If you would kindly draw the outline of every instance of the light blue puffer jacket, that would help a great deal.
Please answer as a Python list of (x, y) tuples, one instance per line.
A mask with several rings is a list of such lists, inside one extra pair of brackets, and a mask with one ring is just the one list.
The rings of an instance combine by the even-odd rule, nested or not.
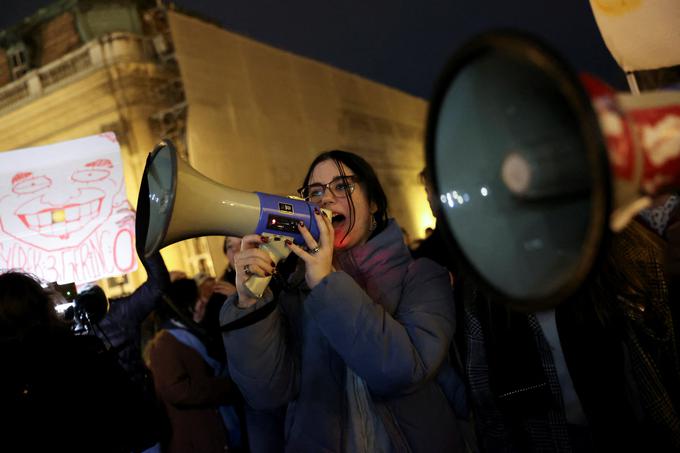
[[(463, 450), (454, 414), (436, 378), (442, 373), (451, 375), (447, 357), (454, 330), (454, 309), (448, 272), (428, 259), (413, 261), (396, 222), (390, 221), (386, 229), (361, 246), (354, 248), (338, 257), (342, 271), (333, 272), (311, 291), (304, 285), (304, 269), (301, 265), (289, 281), (293, 289), (280, 292), (276, 309), (264, 319), (247, 327), (223, 334), (233, 380), (237, 383), (249, 404), (256, 409), (270, 409), (287, 405), (285, 450), (293, 452), (342, 452), (345, 444), (347, 431), (346, 366), (366, 381), (377, 414), (387, 430), (394, 451), (432, 452), (437, 451), (453, 452)], [(221, 315), (221, 324), (232, 322), (272, 301), (263, 300), (246, 310), (235, 307), (235, 297), (224, 304)]]

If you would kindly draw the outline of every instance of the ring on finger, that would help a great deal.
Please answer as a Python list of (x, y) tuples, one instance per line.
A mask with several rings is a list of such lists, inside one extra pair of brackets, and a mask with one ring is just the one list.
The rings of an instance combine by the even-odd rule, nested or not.
[(246, 264), (243, 268), (244, 273), (249, 276), (252, 275), (252, 271), (250, 269), (249, 264)]
[(311, 254), (315, 254), (319, 252), (320, 248), (318, 245), (317, 246), (311, 249), (309, 253)]

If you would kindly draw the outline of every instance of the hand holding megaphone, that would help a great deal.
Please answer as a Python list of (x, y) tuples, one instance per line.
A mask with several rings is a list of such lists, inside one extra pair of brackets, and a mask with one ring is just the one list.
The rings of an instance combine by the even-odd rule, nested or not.
[[(253, 281), (269, 283), (269, 279), (276, 271), (277, 262), (272, 259), (272, 253), (265, 248), (274, 246), (274, 252), (280, 251), (284, 254), (286, 250), (284, 241), (279, 240), (269, 245), (269, 237), (256, 234), (252, 234), (242, 238), (241, 245), (241, 250), (234, 255), (234, 261), (233, 266), (235, 270), (236, 277), (235, 279), (236, 287), (239, 297), (239, 307), (246, 307), (254, 304), (261, 293), (252, 289)], [(262, 284), (258, 282), (258, 286)]]
[(297, 227), (306, 244), (305, 248), (296, 244), (290, 239), (270, 241), (269, 236), (259, 235), (250, 235), (243, 238), (242, 242), (241, 251), (234, 256), (234, 262), (236, 273), (236, 284), (239, 295), (239, 306), (243, 308), (256, 304), (257, 299), (254, 295), (251, 281), (261, 282), (269, 278), (276, 270), (276, 263), (272, 259), (271, 248), (278, 252), (282, 250), (288, 253), (292, 252), (305, 262), (305, 279), (309, 288), (313, 288), (324, 278), (332, 272), (333, 246), (333, 227), (327, 211), (315, 208), (314, 213), (319, 232), (318, 238), (312, 235), (302, 221)]
[[(314, 239), (319, 239), (319, 228), (314, 213), (315, 206), (299, 198), (241, 191), (224, 186), (206, 177), (179, 159), (172, 143), (166, 140), (158, 144), (148, 157), (140, 186), (136, 222), (137, 250), (139, 255), (147, 257), (166, 246), (185, 239), (211, 235), (243, 237), (254, 233), (268, 239), (260, 248), (266, 251), (274, 265), (289, 255), (290, 250), (285, 244), (286, 240), (299, 245), (306, 243), (297, 227), (301, 222)], [(272, 278), (263, 274), (248, 279), (246, 286), (253, 296), (260, 298)]]

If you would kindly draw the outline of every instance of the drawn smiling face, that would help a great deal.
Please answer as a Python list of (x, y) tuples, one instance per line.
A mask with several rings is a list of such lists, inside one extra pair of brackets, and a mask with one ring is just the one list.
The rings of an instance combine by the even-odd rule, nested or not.
[(0, 200), (0, 223), (4, 232), (23, 242), (50, 251), (78, 246), (94, 231), (108, 219), (112, 213), (114, 197), (121, 187), (121, 181), (116, 180), (111, 161), (107, 159), (101, 159), (84, 164), (71, 172), (60, 169), (42, 173), (24, 172), (16, 173), (12, 179), (12, 192)]

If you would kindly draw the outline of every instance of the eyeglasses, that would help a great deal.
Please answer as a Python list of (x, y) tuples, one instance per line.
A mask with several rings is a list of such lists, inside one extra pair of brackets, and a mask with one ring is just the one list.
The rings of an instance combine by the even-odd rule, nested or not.
[(320, 203), (327, 188), (336, 198), (344, 198), (353, 193), (358, 177), (355, 175), (347, 175), (345, 176), (338, 176), (334, 178), (328, 184), (312, 184), (298, 189), (298, 192), (302, 198), (309, 202), (316, 203)]

